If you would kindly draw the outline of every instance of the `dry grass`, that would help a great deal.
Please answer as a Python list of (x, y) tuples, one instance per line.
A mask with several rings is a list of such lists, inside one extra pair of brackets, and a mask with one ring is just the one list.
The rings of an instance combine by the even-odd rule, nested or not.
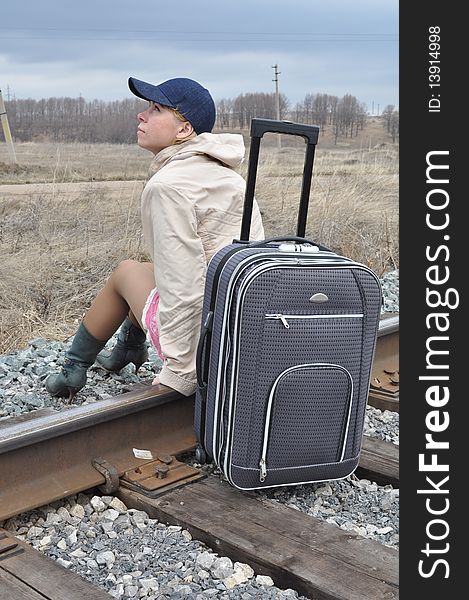
[[(29, 339), (40, 336), (63, 340), (75, 331), (77, 322), (113, 268), (124, 258), (144, 259), (139, 218), (139, 199), (151, 156), (135, 146), (127, 146), (29, 143), (16, 145), (19, 167), (0, 162), (0, 199), (0, 352), (5, 353), (25, 346)], [(398, 232), (398, 145), (380, 144), (376, 147), (356, 143), (354, 147), (318, 146), (312, 189), (307, 236), (335, 250), (370, 266), (379, 274), (399, 266)], [(263, 214), (267, 235), (291, 234), (295, 232), (297, 200), (301, 184), (303, 147), (303, 142), (286, 145), (279, 151), (273, 143), (263, 146), (256, 194)], [(245, 164), (240, 172), (245, 176)]]
[[(398, 146), (385, 145), (371, 150), (354, 150), (346, 152), (328, 151), (317, 153), (310, 202), (306, 237), (322, 244), (341, 254), (348, 256), (371, 267), (380, 275), (387, 270), (398, 267), (399, 261), (398, 234)], [(272, 152), (260, 167), (257, 197), (261, 206), (267, 235), (292, 234), (296, 233), (297, 207), (301, 188), (303, 149), (288, 149), (276, 153)]]

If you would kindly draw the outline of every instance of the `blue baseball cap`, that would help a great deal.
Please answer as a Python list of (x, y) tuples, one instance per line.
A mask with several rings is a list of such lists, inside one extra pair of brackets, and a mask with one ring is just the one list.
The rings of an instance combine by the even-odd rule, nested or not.
[(156, 102), (162, 105), (175, 109), (191, 123), (196, 133), (211, 132), (215, 123), (216, 113), (215, 104), (208, 90), (194, 80), (187, 78), (176, 78), (168, 80), (158, 85), (155, 85), (130, 77), (128, 83), (131, 93), (145, 100)]

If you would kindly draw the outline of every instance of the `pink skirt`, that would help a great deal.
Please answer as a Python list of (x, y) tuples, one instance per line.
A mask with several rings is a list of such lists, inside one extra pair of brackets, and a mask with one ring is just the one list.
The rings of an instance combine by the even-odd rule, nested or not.
[(147, 333), (147, 337), (161, 360), (165, 359), (161, 348), (156, 316), (160, 297), (155, 287), (150, 293), (145, 304), (142, 315), (142, 323)]

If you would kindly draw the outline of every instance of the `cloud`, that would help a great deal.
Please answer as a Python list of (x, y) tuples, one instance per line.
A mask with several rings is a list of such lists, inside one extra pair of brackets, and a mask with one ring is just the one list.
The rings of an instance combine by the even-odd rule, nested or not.
[(84, 0), (80, 2), (45, 0), (40, 1), (24, 0), (20, 3), (9, 2), (3, 10), (0, 32), (2, 43), (0, 87), (8, 86), (16, 97), (44, 97), (62, 95), (109, 100), (128, 97), (127, 78), (131, 75), (154, 82), (177, 76), (190, 76), (206, 84), (216, 98), (236, 96), (240, 93), (254, 91), (274, 92), (272, 64), (280, 64), (280, 90), (294, 103), (303, 99), (307, 93), (323, 92), (338, 95), (350, 93), (366, 103), (397, 104), (398, 75), (397, 34), (398, 7), (396, 0), (356, 0), (352, 2), (341, 0), (293, 0), (287, 3), (276, 0), (239, 0), (235, 3), (201, 0), (197, 3), (180, 0), (177, 6), (166, 4), (130, 3), (126, 0)]

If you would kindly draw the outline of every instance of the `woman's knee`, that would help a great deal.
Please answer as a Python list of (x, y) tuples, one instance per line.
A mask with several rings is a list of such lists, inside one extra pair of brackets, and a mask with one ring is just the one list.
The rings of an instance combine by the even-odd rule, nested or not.
[(115, 289), (124, 299), (128, 300), (136, 293), (140, 295), (150, 291), (155, 285), (154, 281), (153, 270), (148, 268), (148, 263), (143, 263), (131, 259), (127, 259), (120, 262), (111, 275), (110, 280)]
[(141, 264), (137, 261), (130, 259), (126, 259), (121, 261), (113, 271), (109, 279), (114, 286), (118, 288), (124, 283), (136, 277), (141, 270)]
[(126, 259), (121, 261), (113, 271), (112, 275), (116, 274), (118, 277), (120, 274), (133, 273), (139, 268), (140, 263), (132, 259)]

